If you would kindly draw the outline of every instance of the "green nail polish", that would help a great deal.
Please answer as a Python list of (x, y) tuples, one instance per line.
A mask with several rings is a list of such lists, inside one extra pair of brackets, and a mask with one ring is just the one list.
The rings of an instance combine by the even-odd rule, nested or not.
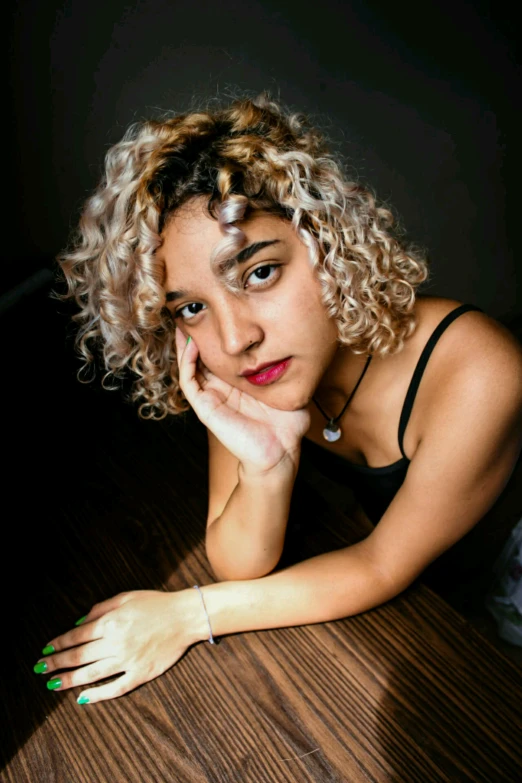
[(47, 683), (47, 688), (50, 690), (55, 690), (61, 687), (62, 683), (61, 679), (57, 677), (51, 677)]
[(45, 656), (50, 655), (55, 652), (55, 649), (53, 645), (49, 644), (43, 648), (42, 653)]
[(38, 674), (44, 673), (46, 672), (48, 668), (48, 664), (45, 662), (38, 662), (33, 668), (34, 672)]
[(192, 336), (189, 336), (186, 341), (186, 345), (188, 345), (190, 342), (192, 338), (190, 337)]
[(75, 622), (75, 625), (78, 626), (82, 624), (85, 620), (87, 616), (88, 615), (85, 615)]
[(80, 696), (77, 700), (77, 703), (81, 705), (88, 703), (90, 701), (88, 697), (84, 696)]

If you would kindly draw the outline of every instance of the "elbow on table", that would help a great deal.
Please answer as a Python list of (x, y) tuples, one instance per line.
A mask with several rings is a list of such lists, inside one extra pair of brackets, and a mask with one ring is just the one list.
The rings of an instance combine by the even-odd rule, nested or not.
[(212, 570), (217, 581), (231, 581), (252, 580), (266, 576), (272, 572), (278, 564), (280, 557), (248, 562), (239, 558), (225, 562), (222, 562), (210, 553), (207, 547), (207, 557), (211, 566)]
[(251, 580), (266, 576), (274, 570), (281, 559), (284, 546), (284, 535), (273, 537), (268, 542), (253, 535), (248, 536), (236, 536), (232, 534), (223, 535), (224, 530), (217, 525), (219, 518), (207, 524), (205, 543), (206, 554), (215, 576), (218, 581), (228, 581)]

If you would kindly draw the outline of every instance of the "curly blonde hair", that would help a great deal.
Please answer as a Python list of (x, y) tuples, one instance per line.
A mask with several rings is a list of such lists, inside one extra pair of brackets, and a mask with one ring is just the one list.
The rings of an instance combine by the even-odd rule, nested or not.
[(328, 152), (322, 135), (309, 125), (304, 115), (286, 112), (265, 94), (253, 100), (239, 99), (222, 109), (190, 112), (160, 121), (136, 122), (106, 154), (104, 178), (86, 203), (72, 247), (57, 258), (68, 285), (63, 299), (74, 299), (80, 310), (73, 316), (80, 326), (75, 341), (83, 361), (81, 372), (92, 365), (96, 354), (101, 354), (105, 372), (102, 382), (106, 385), (130, 368), (133, 376), (132, 399), (139, 402), (139, 416), (159, 419), (188, 409), (179, 385), (174, 339), (174, 322), (166, 306), (164, 265), (155, 257), (166, 224), (179, 207), (197, 197), (206, 196), (209, 215), (219, 221), (224, 238), (210, 262), (229, 290), (237, 290), (236, 271), (230, 260), (246, 241), (238, 224), (255, 208), (289, 220), (308, 250), (320, 284), (325, 308), (337, 325), (340, 343), (351, 347), (355, 353), (385, 355), (399, 352), (415, 328), (414, 308), (416, 287), (428, 278), (428, 263), (419, 251), (401, 242), (391, 210), (377, 205), (374, 194), (360, 183), (347, 180), (340, 166)]

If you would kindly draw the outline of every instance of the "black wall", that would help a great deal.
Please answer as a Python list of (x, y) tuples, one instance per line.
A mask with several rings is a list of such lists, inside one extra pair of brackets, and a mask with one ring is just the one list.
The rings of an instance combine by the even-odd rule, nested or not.
[(432, 280), (425, 292), (475, 302), (491, 314), (509, 320), (522, 312), (517, 290), (521, 267), (513, 248), (518, 216), (515, 212), (515, 149), (519, 136), (515, 125), (519, 87), (513, 25), (500, 3), (425, 0), (421, 4), (323, 1), (319, 3), (223, 0), (189, 2), (101, 0), (59, 2), (51, 0), (22, 0), (12, 6), (9, 24), (9, 98), (12, 108), (6, 123), (11, 134), (6, 163), (8, 209), (4, 208), (1, 293), (48, 265), (66, 240), (81, 204), (98, 179), (103, 155), (131, 121), (166, 110), (184, 110), (211, 96), (267, 89), (292, 107), (311, 113), (331, 137), (334, 147), (364, 180), (374, 185), (379, 196), (395, 205), (412, 237), (428, 247), (432, 261)]

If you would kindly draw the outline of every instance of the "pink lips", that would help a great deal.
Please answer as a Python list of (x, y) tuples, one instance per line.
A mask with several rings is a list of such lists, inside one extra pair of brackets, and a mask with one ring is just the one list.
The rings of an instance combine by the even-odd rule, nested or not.
[(291, 357), (279, 363), (263, 369), (259, 373), (251, 375), (244, 376), (252, 385), (266, 385), (281, 377), (286, 370), (291, 360)]

